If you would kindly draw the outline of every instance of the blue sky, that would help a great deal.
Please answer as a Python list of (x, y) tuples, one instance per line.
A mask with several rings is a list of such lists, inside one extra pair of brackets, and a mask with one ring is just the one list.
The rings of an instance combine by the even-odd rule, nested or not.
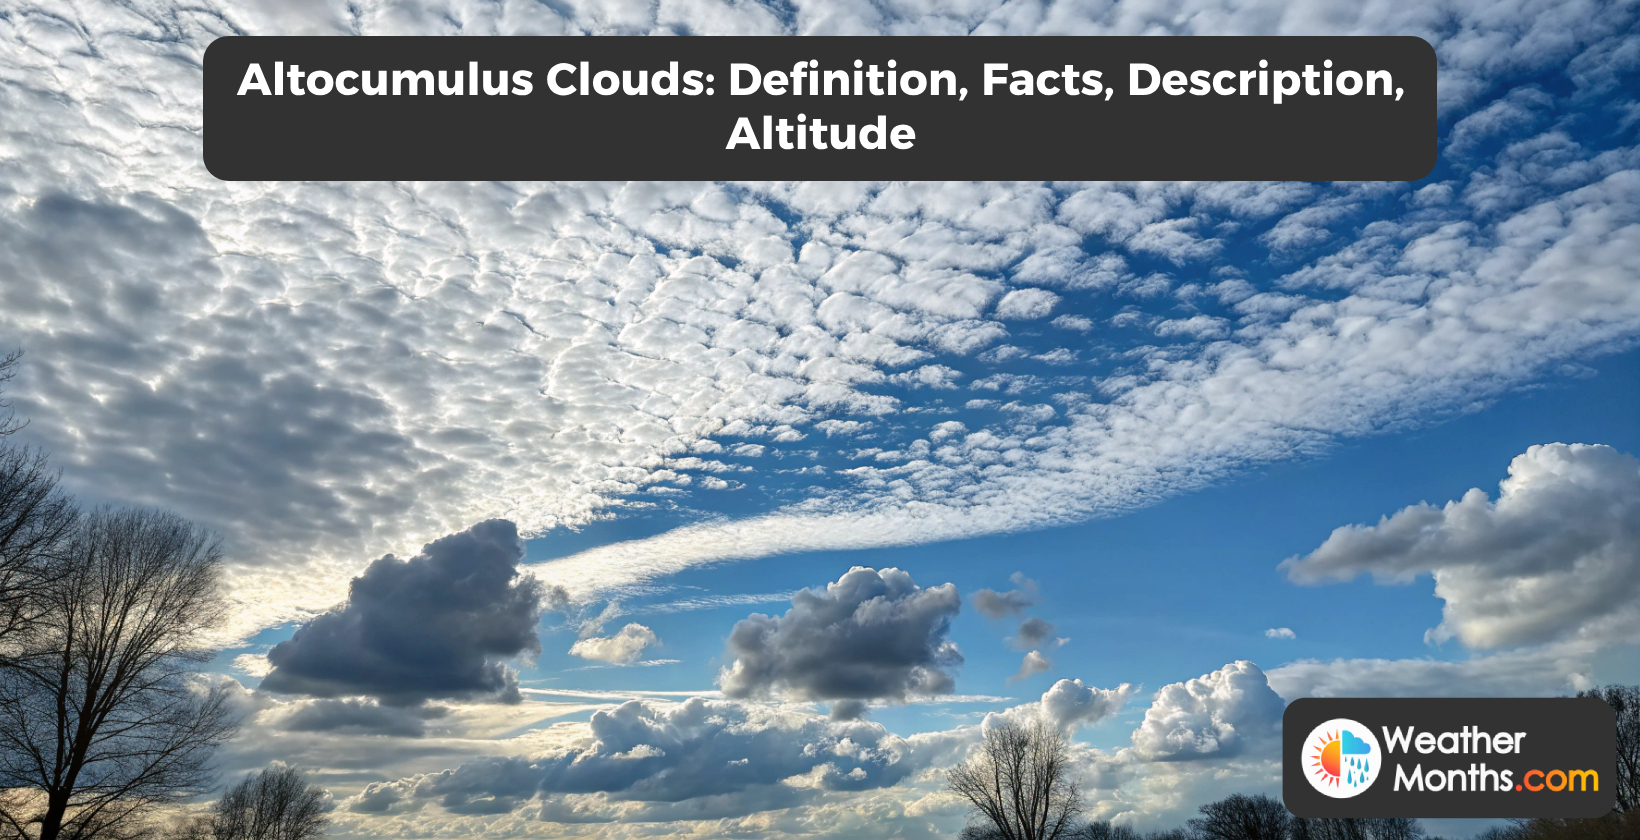
[[(660, 2), (314, 3), (30, 6), (0, 20), (0, 107), (27, 118), (0, 128), (0, 343), (28, 353), (10, 394), (73, 491), (90, 500), (167, 506), (223, 535), (231, 612), (210, 677), (232, 690), (248, 724), (222, 757), (229, 777), (277, 760), (300, 764), (331, 791), (341, 835), (943, 837), (965, 821), (941, 778), (998, 720), (1044, 719), (1072, 734), (1091, 814), (1147, 827), (1176, 825), (1213, 797), (1279, 788), (1279, 713), (1293, 698), (1330, 695), (1552, 695), (1640, 676), (1640, 119), (1635, 8), (1621, 3), (1392, 3), (1365, 9), (1247, 0), (922, 4)], [(197, 58), (221, 34), (688, 34), (1418, 34), (1439, 57), (1439, 165), (1419, 183), (220, 183), (201, 166)]]

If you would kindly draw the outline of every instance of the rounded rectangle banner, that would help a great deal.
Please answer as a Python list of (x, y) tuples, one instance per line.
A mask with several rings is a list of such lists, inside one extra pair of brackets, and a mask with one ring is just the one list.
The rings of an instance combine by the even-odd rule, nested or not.
[(808, 179), (963, 179), (1418, 180), (1436, 163), (1436, 60), (1430, 43), (1416, 37), (690, 37), (230, 37), (213, 42), (204, 57), (204, 160), (210, 172), (225, 180)]
[(1426, 818), (1599, 817), (1614, 808), (1616, 781), (1616, 717), (1611, 707), (1598, 698), (1371, 699), (1367, 698), (1307, 698), (1290, 703), (1283, 716), (1283, 798), (1290, 811), (1301, 817), (1405, 817)]

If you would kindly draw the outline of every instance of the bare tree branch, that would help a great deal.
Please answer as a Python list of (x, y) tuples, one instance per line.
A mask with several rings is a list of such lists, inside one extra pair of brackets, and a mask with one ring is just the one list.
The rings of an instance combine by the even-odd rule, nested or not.
[(265, 769), (259, 774), (247, 777), (224, 794), (213, 807), (210, 836), (214, 840), (313, 840), (321, 835), (328, 824), (326, 791), (309, 783), (296, 767), (285, 766)]
[(58, 475), (49, 469), (45, 454), (31, 448), (0, 445), (0, 667), (4, 667), (16, 635), (26, 630), (40, 612), (47, 589), (60, 574), (63, 554), (78, 514), (72, 499), (58, 489)]
[(5, 385), (13, 379), (23, 354), (21, 350), (14, 350), (0, 357), (0, 437), (9, 436), (27, 425), (27, 421), (17, 422), (10, 398), (4, 398)]
[(214, 538), (177, 516), (146, 510), (102, 510), (82, 517), (62, 553), (60, 574), (46, 588), (38, 611), (0, 674), (0, 787), (34, 791), (21, 813), (0, 802), (4, 823), (38, 826), (38, 840), (125, 840), (139, 832), (150, 807), (205, 791), (213, 781), (208, 759), (237, 726), (222, 688), (194, 680), (197, 665), (209, 658), (198, 646), (198, 634), (221, 620), (224, 610), (218, 590), (220, 552)]
[(968, 801), (975, 819), (964, 835), (1002, 840), (1057, 840), (1070, 837), (1077, 817), (1082, 813), (1081, 793), (1069, 766), (1067, 741), (1060, 731), (1038, 720), (1025, 726), (1005, 722), (988, 730), (976, 756), (948, 773), (947, 788)]

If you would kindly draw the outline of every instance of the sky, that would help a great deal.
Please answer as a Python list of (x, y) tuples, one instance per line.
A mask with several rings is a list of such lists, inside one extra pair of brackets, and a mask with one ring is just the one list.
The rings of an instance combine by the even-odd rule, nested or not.
[[(1071, 734), (1091, 816), (1162, 828), (1226, 793), (1279, 791), (1279, 717), (1286, 703), (1304, 696), (1546, 696), (1640, 678), (1640, 52), (1635, 3), (905, 2), (202, 2), (14, 2), (0, 14), (0, 346), (27, 352), (10, 394), (73, 491), (89, 502), (167, 506), (222, 535), (232, 619), (207, 642), (220, 651), (205, 678), (229, 685), (247, 723), (220, 758), (225, 779), (280, 761), (300, 765), (330, 791), (340, 836), (952, 837), (966, 817), (941, 780), (990, 725), (1037, 717)], [(220, 183), (201, 165), (200, 55), (224, 34), (584, 34), (1413, 34), (1431, 41), (1439, 59), (1439, 163), (1416, 183)], [(1431, 823), (1460, 836), (1480, 823)]]

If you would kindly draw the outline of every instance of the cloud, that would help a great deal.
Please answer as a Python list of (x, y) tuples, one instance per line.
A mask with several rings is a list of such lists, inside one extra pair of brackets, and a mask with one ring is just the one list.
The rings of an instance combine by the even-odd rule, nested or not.
[(231, 664), (232, 668), (254, 678), (260, 678), (265, 677), (272, 667), (264, 654), (254, 653), (243, 653), (235, 656)]
[(1157, 694), (1140, 727), (1133, 732), (1132, 743), (1136, 754), (1150, 761), (1190, 760), (1211, 757), (1234, 757), (1254, 743), (1276, 736), (1285, 706), (1280, 695), (1272, 690), (1263, 671), (1251, 661), (1238, 661), (1201, 677), (1165, 686)]
[(1113, 689), (1101, 689), (1086, 685), (1079, 679), (1061, 679), (1046, 691), (1038, 701), (1036, 711), (1046, 720), (1061, 728), (1072, 728), (1096, 723), (1109, 717), (1119, 711), (1135, 690), (1130, 684), (1124, 683)]
[(1031, 650), (1024, 656), (1018, 671), (1008, 679), (1009, 683), (1020, 681), (1036, 674), (1048, 671), (1053, 667), (1052, 662), (1037, 650)]
[(996, 309), (997, 317), (1014, 320), (1032, 320), (1047, 317), (1059, 300), (1059, 296), (1047, 290), (1034, 288), (1027, 288), (1008, 292), (998, 303)]
[(617, 664), (632, 664), (649, 646), (659, 643), (659, 638), (649, 627), (635, 623), (629, 623), (613, 636), (583, 638), (574, 643), (568, 652), (572, 655), (592, 660)]
[(982, 589), (978, 592), (974, 592), (974, 608), (987, 619), (1002, 619), (1026, 610), (1037, 601), (1026, 593), (1015, 589), (1005, 592), (998, 592), (991, 589)]
[(1267, 629), (1264, 634), (1268, 639), (1288, 640), (1292, 640), (1296, 639), (1296, 634), (1292, 629), (1284, 627)]
[(1371, 748), (1361, 739), (1348, 730), (1344, 730), (1342, 740), (1342, 755), (1361, 755), (1370, 754)]
[(1015, 573), (1011, 578), (1019, 588), (1003, 592), (998, 592), (987, 588), (979, 590), (972, 596), (973, 605), (980, 613), (988, 618), (995, 620), (1019, 613), (1035, 604), (1038, 593), (1036, 582), (1024, 577), (1022, 573)]
[(389, 555), (374, 562), (352, 583), (348, 603), (313, 619), (267, 653), (272, 668), (260, 684), (263, 690), (327, 697), (366, 694), (393, 705), (415, 704), (439, 696), (518, 700), (516, 675), (499, 660), (540, 653), (536, 629), (541, 609), (541, 587), (533, 579), (519, 576), (516, 566), (525, 553), (514, 524), (504, 520), (492, 520), (427, 544), (418, 555), (405, 560)]
[(1581, 641), (1526, 648), (1457, 661), (1444, 661), (1431, 658), (1300, 660), (1270, 670), (1268, 677), (1271, 687), (1288, 701), (1303, 697), (1532, 696), (1558, 696), (1591, 686), (1597, 645)]
[(1093, 330), (1093, 321), (1085, 316), (1073, 315), (1062, 315), (1055, 318), (1050, 322), (1053, 326), (1078, 332), (1087, 333)]
[(1181, 337), (1200, 339), (1221, 338), (1229, 334), (1229, 322), (1225, 319), (1201, 315), (1197, 315), (1186, 319), (1176, 319), (1164, 321), (1156, 325), (1154, 330), (1157, 335), (1163, 337)]
[(445, 717), (447, 709), (435, 706), (397, 707), (354, 698), (342, 699), (322, 699), (296, 704), (274, 724), (279, 728), (295, 732), (328, 732), (406, 737), (420, 737), (425, 734), (427, 721)]
[(546, 758), (481, 757), (453, 769), (368, 786), (346, 806), (357, 812), (387, 812), (414, 802), (435, 802), (450, 813), (507, 813), (538, 797), (553, 811), (572, 797), (599, 794), (612, 801), (658, 803), (650, 813), (629, 815), (639, 821), (667, 818), (668, 803), (712, 802), (726, 814), (742, 814), (791, 805), (823, 791), (864, 791), (895, 784), (919, 767), (909, 744), (874, 722), (858, 720), (837, 720), (763, 705), (696, 698), (679, 703), (634, 700), (592, 713), (586, 743)]
[[(1640, 175), (1624, 152), (1577, 174), (1577, 187), (1520, 190), (1476, 219), (1467, 205), (1375, 223), (1360, 238), (1305, 262), (1274, 283), (1280, 289), (1234, 303), (1236, 332), (1205, 350), (1099, 379), (1091, 385), (1104, 399), (1068, 405), (1054, 422), (1005, 419), (979, 427), (979, 416), (964, 417), (970, 433), (916, 461), (867, 465), (847, 472), (850, 486), (765, 515), (688, 528), (640, 541), (604, 546), (553, 563), (553, 577), (601, 587), (625, 586), (695, 564), (792, 552), (901, 545), (1062, 524), (1122, 511), (1215, 481), (1255, 463), (1321, 451), (1340, 437), (1371, 435), (1477, 404), (1553, 370), (1566, 359), (1615, 349), (1640, 331), (1640, 287), (1630, 281), (1640, 246), (1627, 232), (1640, 222)], [(1060, 220), (1091, 235), (1109, 223), (1102, 214), (1143, 198), (1164, 212), (1182, 186), (1091, 185), (1060, 203)], [(1337, 187), (1363, 206), (1389, 200), (1394, 185), (1362, 184)]]
[(1038, 617), (1032, 617), (1021, 622), (1017, 635), (1010, 641), (1016, 648), (1023, 650), (1037, 647), (1054, 636), (1055, 630), (1054, 625)]
[(792, 608), (779, 618), (756, 614), (736, 624), (726, 643), (725, 658), (730, 662), (718, 676), (724, 695), (735, 698), (777, 696), (795, 699), (903, 699), (951, 692), (954, 682), (952, 673), (963, 657), (948, 636), (951, 621), (960, 610), (960, 598), (953, 584), (919, 588), (908, 574), (898, 569), (855, 567), (825, 588), (802, 590), (792, 597)]
[(1425, 572), (1435, 578), (1435, 595), (1445, 600), (1442, 623), (1428, 634), (1435, 642), (1454, 637), (1472, 648), (1493, 648), (1568, 639), (1631, 640), (1640, 632), (1640, 461), (1607, 445), (1536, 444), (1512, 460), (1495, 502), (1478, 488), (1440, 507), (1425, 503), (1407, 507), (1372, 526), (1341, 526), (1314, 552), (1282, 562), (1290, 579), (1307, 584), (1343, 581), (1368, 573), (1381, 582), (1406, 582)]

